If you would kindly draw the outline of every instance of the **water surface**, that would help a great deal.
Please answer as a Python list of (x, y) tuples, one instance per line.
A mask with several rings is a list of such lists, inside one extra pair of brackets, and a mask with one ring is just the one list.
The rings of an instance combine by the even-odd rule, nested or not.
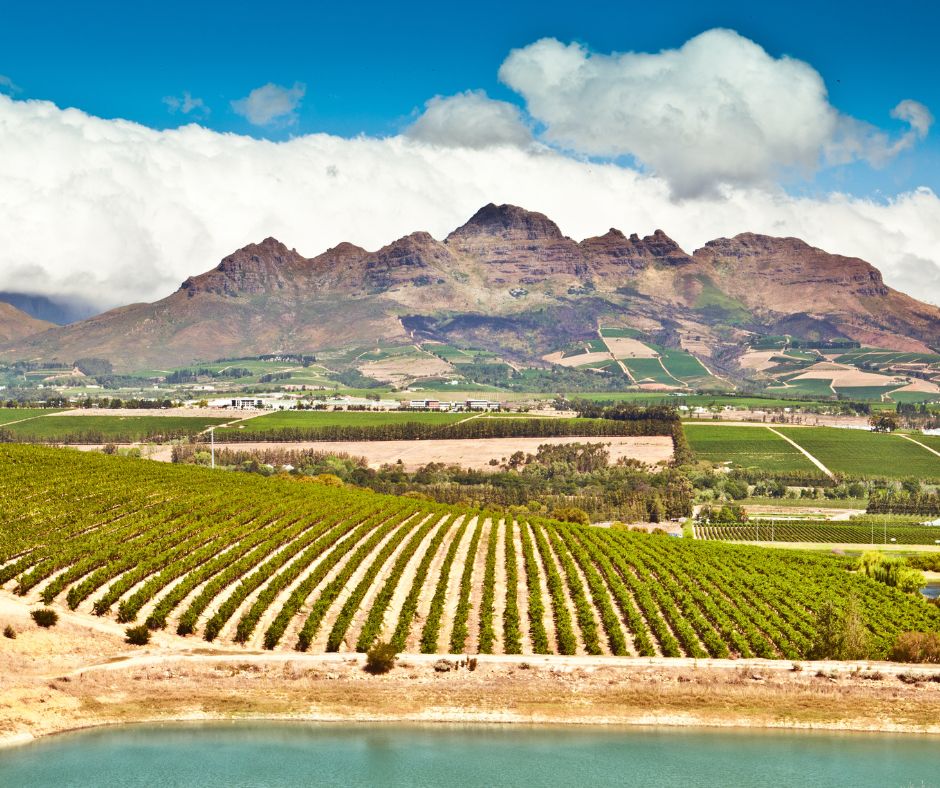
[(447, 786), (453, 788), (484, 786), (769, 786), (879, 786), (940, 786), (940, 738), (928, 736), (783, 732), (709, 731), (678, 729), (536, 728), (512, 726), (432, 727), (393, 725), (337, 725), (262, 723), (216, 723), (118, 727), (63, 735), (0, 752), (0, 785), (21, 788), (57, 786), (188, 786), (237, 788), (243, 786)]

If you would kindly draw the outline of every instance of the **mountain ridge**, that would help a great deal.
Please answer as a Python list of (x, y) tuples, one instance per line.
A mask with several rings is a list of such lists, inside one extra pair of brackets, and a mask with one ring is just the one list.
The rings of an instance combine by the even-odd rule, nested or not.
[(11, 336), (0, 347), (0, 359), (66, 359), (91, 355), (108, 358), (120, 369), (186, 364), (226, 356), (284, 351), (307, 351), (410, 340), (411, 334), (402, 321), (421, 326), (422, 336), (447, 341), (471, 341), (518, 359), (536, 361), (555, 344), (586, 338), (601, 321), (668, 338), (705, 358), (727, 355), (746, 344), (750, 336), (793, 326), (811, 339), (845, 338), (900, 350), (926, 350), (940, 346), (940, 310), (886, 286), (878, 269), (862, 259), (832, 254), (797, 239), (747, 233), (712, 240), (689, 254), (660, 229), (642, 238), (613, 228), (603, 235), (574, 242), (546, 215), (515, 206), (489, 203), (441, 240), (420, 229), (371, 252), (346, 241), (309, 259), (271, 236), (230, 253), (212, 269), (186, 279), (177, 291), (154, 303), (128, 305), (81, 322), (28, 336)]

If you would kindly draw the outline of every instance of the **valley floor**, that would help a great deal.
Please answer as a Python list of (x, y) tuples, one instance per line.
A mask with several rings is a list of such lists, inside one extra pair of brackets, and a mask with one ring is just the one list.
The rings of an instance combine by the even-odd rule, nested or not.
[(53, 630), (39, 630), (28, 618), (28, 605), (9, 594), (0, 592), (0, 623), (13, 625), (17, 639), (0, 639), (0, 744), (13, 744), (65, 730), (121, 723), (203, 719), (263, 719), (341, 721), (413, 721), (455, 723), (503, 723), (778, 727), (940, 733), (940, 668), (882, 663), (800, 663), (800, 671), (789, 661), (589, 657), (481, 656), (474, 671), (460, 665), (461, 657), (446, 657), (451, 669), (440, 672), (440, 655), (402, 655), (397, 668), (383, 677), (364, 672), (362, 654), (309, 655), (287, 652), (270, 653), (213, 646), (180, 638), (161, 638), (146, 648), (132, 648), (123, 642), (122, 627), (111, 620), (65, 613)]

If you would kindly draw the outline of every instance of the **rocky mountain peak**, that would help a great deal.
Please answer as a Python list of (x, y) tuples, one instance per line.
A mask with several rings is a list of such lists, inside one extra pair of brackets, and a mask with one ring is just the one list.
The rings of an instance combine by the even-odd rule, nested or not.
[(517, 206), (505, 204), (497, 205), (490, 203), (482, 208), (462, 226), (453, 231), (447, 238), (445, 243), (451, 243), (482, 236), (518, 241), (559, 240), (564, 238), (558, 226), (544, 214), (526, 210)]
[(641, 238), (634, 232), (628, 238), (620, 231), (613, 228), (601, 236), (588, 238), (581, 242), (580, 246), (586, 258), (592, 262), (595, 269), (602, 273), (610, 273), (618, 267), (626, 265), (633, 269), (641, 269), (653, 264), (678, 265), (685, 265), (691, 262), (692, 258), (661, 230), (656, 230), (652, 235)]
[(307, 261), (298, 253), (273, 237), (268, 237), (261, 242), (249, 244), (224, 258), (215, 269), (198, 276), (191, 277), (181, 284), (181, 289), (192, 295), (198, 292), (211, 293), (231, 297), (261, 293), (284, 288), (293, 281), (296, 273), (307, 265)]

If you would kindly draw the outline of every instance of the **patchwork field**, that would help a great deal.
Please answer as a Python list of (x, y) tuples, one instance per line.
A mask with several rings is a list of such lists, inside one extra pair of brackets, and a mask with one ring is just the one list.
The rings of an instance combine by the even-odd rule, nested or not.
[(512, 520), (499, 513), (450, 507), (323, 485), (35, 447), (2, 446), (0, 460), (6, 472), (0, 478), (0, 586), (32, 600), (202, 638), (271, 649), (322, 652), (364, 650), (379, 639), (389, 639), (400, 652), (537, 654), (541, 653), (656, 656), (803, 658), (816, 638), (817, 614), (826, 599), (856, 598), (869, 629), (873, 654), (884, 655), (901, 629), (940, 629), (940, 613), (922, 599), (853, 573), (845, 559), (677, 539), (535, 519)]

